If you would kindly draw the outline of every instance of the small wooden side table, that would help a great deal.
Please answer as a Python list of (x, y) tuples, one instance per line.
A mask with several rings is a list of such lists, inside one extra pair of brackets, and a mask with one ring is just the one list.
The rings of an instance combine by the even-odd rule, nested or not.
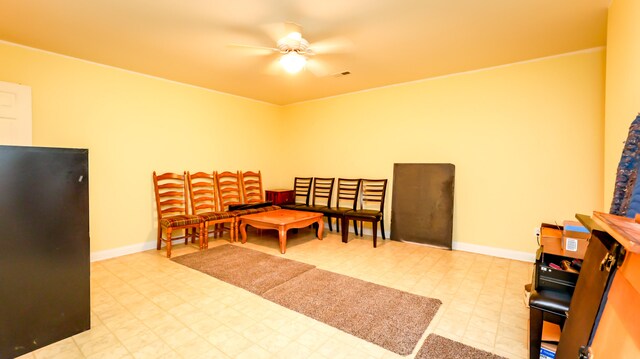
[(265, 193), (266, 200), (272, 202), (273, 205), (291, 204), (295, 204), (295, 194), (294, 190), (284, 189), (274, 189), (272, 190), (266, 190)]

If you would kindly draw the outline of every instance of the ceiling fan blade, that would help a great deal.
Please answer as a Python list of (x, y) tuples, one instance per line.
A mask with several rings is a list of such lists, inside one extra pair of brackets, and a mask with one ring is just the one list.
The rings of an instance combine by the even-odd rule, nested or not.
[(335, 37), (327, 39), (316, 42), (314, 42), (310, 45), (310, 49), (316, 54), (335, 53), (342, 53), (349, 52), (353, 51), (354, 46), (353, 42), (348, 39), (344, 37)]
[(272, 62), (271, 60), (262, 72), (268, 75), (277, 76), (282, 75), (283, 71), (279, 62), (279, 59), (274, 59)]
[(262, 46), (249, 45), (241, 44), (228, 44), (227, 47), (238, 48), (239, 48), (250, 51), (251, 52), (255, 55), (269, 55), (275, 53), (279, 53), (280, 51), (279, 49), (275, 48), (268, 47)]
[(331, 73), (326, 64), (323, 63), (323, 62), (316, 59), (308, 59), (306, 63), (305, 68), (307, 70), (317, 77), (322, 77), (329, 76)]

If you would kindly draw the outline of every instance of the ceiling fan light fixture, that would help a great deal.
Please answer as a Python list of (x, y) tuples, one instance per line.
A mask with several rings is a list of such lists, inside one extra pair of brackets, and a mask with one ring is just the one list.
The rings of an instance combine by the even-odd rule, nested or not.
[(306, 63), (306, 58), (300, 54), (295, 51), (292, 51), (285, 54), (281, 57), (279, 61), (284, 70), (291, 74), (295, 74), (302, 70)]
[(287, 38), (296, 41), (300, 41), (302, 38), (302, 36), (300, 32), (291, 32), (285, 37)]

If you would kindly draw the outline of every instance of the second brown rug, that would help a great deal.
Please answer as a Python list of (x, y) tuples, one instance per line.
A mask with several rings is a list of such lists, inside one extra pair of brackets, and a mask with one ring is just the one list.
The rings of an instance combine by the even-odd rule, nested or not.
[(401, 355), (407, 355), (411, 353), (441, 304), (440, 300), (425, 297), (364, 281), (343, 275), (319, 269), (312, 269), (264, 293), (263, 297), (283, 306), (330, 325)]
[(506, 359), (502, 357), (452, 340), (434, 334), (430, 334), (425, 341), (419, 352), (415, 357), (415, 359), (467, 359), (471, 358), (478, 359)]
[(173, 258), (174, 261), (259, 295), (315, 267), (315, 266), (295, 261), (232, 245), (228, 244)]

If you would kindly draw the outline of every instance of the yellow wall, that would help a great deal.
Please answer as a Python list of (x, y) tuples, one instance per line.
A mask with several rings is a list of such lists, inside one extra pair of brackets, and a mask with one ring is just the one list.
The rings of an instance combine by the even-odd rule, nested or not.
[(613, 193), (616, 171), (623, 147), (623, 142), (626, 138), (630, 124), (640, 111), (640, 28), (637, 23), (640, 16), (640, 1), (634, 0), (614, 0), (609, 8), (608, 23), (606, 71), (605, 149), (604, 166), (604, 175), (605, 179), (604, 196), (605, 209), (608, 211)]
[[(90, 152), (90, 222), (92, 253), (154, 240), (156, 225), (151, 173), (155, 171), (262, 169), (266, 188), (290, 186), (294, 175), (347, 177), (392, 178), (394, 162), (448, 162), (456, 164), (454, 241), (531, 252), (536, 248), (531, 230), (542, 221), (561, 221), (580, 211), (586, 213), (602, 208), (604, 50), (598, 50), (545, 59), (280, 107), (154, 78), (0, 42), (0, 81), (20, 83), (33, 87), (33, 144), (39, 146), (88, 148)], [(387, 200), (387, 226), (389, 230), (391, 195)]]
[[(604, 93), (604, 50), (595, 50), (390, 87), (286, 106), (284, 115), (290, 139), (303, 134), (304, 141), (287, 142), (292, 162), (297, 164), (293, 175), (337, 177), (393, 178), (393, 163), (453, 163), (456, 167), (454, 228), (454, 241), (533, 253), (536, 247), (533, 229), (543, 221), (560, 223), (565, 219), (573, 219), (576, 212), (587, 213), (602, 209), (602, 180)], [(391, 196), (386, 203), (387, 223), (389, 229)]]
[(92, 252), (136, 244), (155, 239), (155, 204), (153, 194), (152, 171), (166, 172), (261, 169), (266, 174), (264, 180), (266, 185), (286, 183), (284, 179), (277, 179), (279, 167), (270, 159), (281, 157), (279, 149), (271, 144), (271, 138), (281, 132), (280, 107), (119, 70), (57, 55), (11, 45), (0, 43), (0, 80), (31, 86), (33, 99), (33, 146), (89, 148), (90, 173), (90, 227)]

